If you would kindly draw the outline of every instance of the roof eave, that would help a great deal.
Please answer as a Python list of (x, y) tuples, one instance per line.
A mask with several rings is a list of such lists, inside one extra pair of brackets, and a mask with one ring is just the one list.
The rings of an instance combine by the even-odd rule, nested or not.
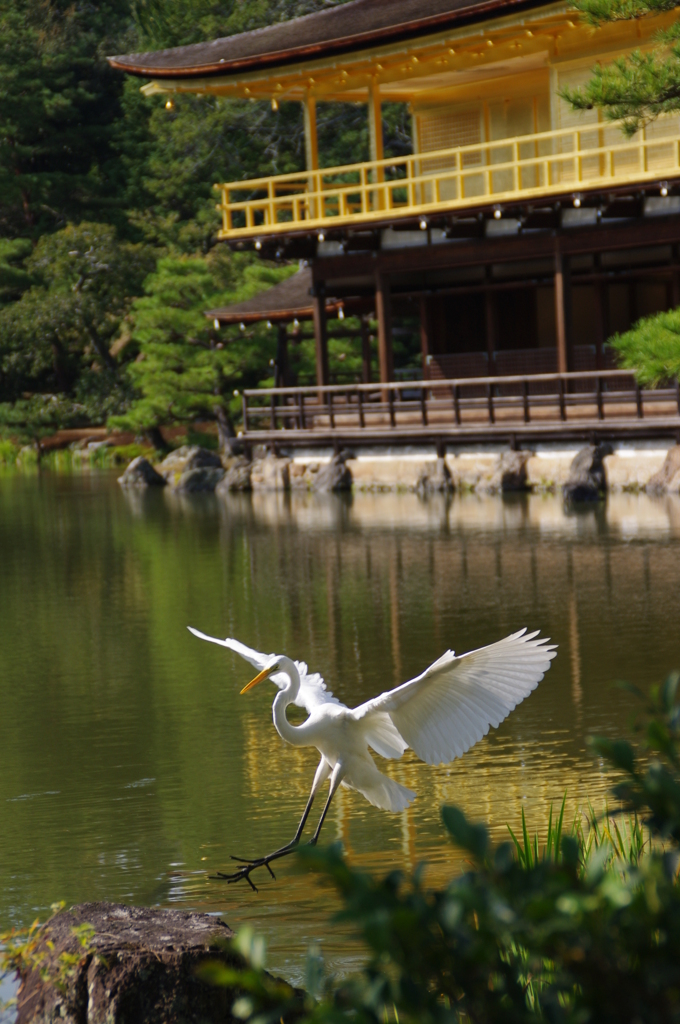
[(220, 76), (226, 77), (269, 68), (275, 68), (307, 60), (369, 48), (381, 43), (394, 43), (406, 38), (430, 34), (454, 23), (458, 25), (488, 20), (500, 9), (514, 11), (538, 7), (549, 6), (549, 0), (489, 0), (485, 3), (430, 17), (357, 35), (259, 55), (221, 62), (176, 68), (167, 68), (131, 63), (124, 55), (107, 57), (110, 67), (138, 77), (161, 79), (169, 79)]

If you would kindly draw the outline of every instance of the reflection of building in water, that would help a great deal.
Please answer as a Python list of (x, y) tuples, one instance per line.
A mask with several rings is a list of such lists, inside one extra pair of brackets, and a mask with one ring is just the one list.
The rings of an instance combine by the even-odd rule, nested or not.
[(572, 552), (570, 548), (568, 554), (569, 601), (569, 629), (570, 651), (572, 683), (572, 694), (575, 706), (579, 710), (582, 700), (581, 675), (580, 644), (578, 618), (578, 607), (574, 581)]
[(680, 500), (675, 496), (656, 498), (628, 492), (610, 494), (604, 506), (597, 506), (589, 512), (567, 515), (561, 502), (551, 494), (534, 494), (503, 499), (473, 494), (457, 495), (453, 501), (436, 494), (424, 501), (414, 493), (388, 492), (379, 493), (357, 492), (349, 499), (345, 496), (301, 494), (259, 493), (244, 501), (243, 496), (231, 495), (223, 509), (227, 520), (251, 518), (259, 524), (273, 527), (292, 526), (314, 532), (399, 529), (428, 534), (472, 530), (514, 530), (531, 526), (545, 533), (565, 537), (596, 533), (603, 516), (608, 527), (617, 533), (647, 537), (664, 535), (680, 537)]

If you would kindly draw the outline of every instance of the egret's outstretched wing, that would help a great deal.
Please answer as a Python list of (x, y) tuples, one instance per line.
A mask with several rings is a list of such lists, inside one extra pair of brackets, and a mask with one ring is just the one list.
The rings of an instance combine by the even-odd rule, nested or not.
[(447, 763), (462, 755), (488, 732), (490, 726), (497, 727), (507, 716), (540, 682), (556, 654), (556, 645), (548, 645), (548, 638), (536, 639), (538, 631), (529, 634), (523, 629), (496, 643), (458, 657), (449, 650), (419, 676), (357, 707), (352, 713), (358, 721), (387, 713), (403, 740), (421, 759), (430, 764)]
[[(332, 703), (339, 705), (340, 701), (331, 694), (320, 674), (316, 673), (309, 673), (306, 663), (295, 661), (300, 677), (300, 689), (295, 704), (306, 709), (309, 713), (321, 704)], [(209, 636), (192, 627), (187, 627), (191, 633), (199, 638), (225, 647), (238, 654), (261, 672), (271, 660), (276, 659), (276, 654), (264, 654), (256, 651), (236, 640), (231, 638), (220, 639)], [(284, 673), (275, 673), (269, 678), (281, 689), (286, 685), (287, 677)]]
[(221, 639), (209, 636), (190, 626), (189, 625), (188, 629), (192, 634), (201, 639), (220, 645), (229, 649), (238, 654), (260, 671), (264, 669), (269, 661), (276, 656), (273, 654), (263, 654), (252, 649), (234, 639), (229, 638)]

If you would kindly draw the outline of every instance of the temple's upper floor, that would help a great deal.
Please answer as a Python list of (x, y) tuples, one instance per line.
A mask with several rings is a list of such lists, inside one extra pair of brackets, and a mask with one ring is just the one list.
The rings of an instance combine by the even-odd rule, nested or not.
[[(344, 229), (419, 226), (446, 231), (456, 217), (512, 218), (546, 202), (600, 208), (605, 194), (642, 187), (666, 197), (680, 178), (680, 123), (677, 116), (660, 119), (628, 140), (596, 111), (575, 111), (563, 97), (564, 88), (583, 85), (596, 65), (654, 45), (657, 31), (673, 21), (674, 13), (594, 27), (585, 23), (569, 4), (510, 0), (353, 0), (334, 8), (252, 32), (169, 50), (110, 58), (112, 66), (151, 79), (144, 92), (169, 94), (191, 92), (270, 102), (275, 110), (284, 101), (300, 102), (304, 109), (306, 165), (297, 173), (222, 184), (223, 237), (264, 241), (285, 234), (311, 232), (325, 238)], [(317, 143), (316, 106), (329, 100), (367, 104), (371, 159), (338, 167), (326, 167)], [(407, 102), (412, 116), (412, 153), (395, 159), (384, 157), (381, 115), (383, 102)]]

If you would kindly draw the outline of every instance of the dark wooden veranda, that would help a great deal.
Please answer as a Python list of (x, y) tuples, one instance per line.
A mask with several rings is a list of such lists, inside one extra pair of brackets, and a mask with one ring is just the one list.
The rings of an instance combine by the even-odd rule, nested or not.
[(286, 446), (343, 445), (432, 442), (442, 444), (469, 441), (504, 441), (512, 444), (543, 439), (677, 437), (680, 444), (680, 385), (677, 381), (652, 389), (643, 389), (627, 370), (607, 370), (591, 372), (538, 374), (523, 376), (488, 377), (246, 390), (242, 393), (243, 425), (241, 435), (247, 442)]

